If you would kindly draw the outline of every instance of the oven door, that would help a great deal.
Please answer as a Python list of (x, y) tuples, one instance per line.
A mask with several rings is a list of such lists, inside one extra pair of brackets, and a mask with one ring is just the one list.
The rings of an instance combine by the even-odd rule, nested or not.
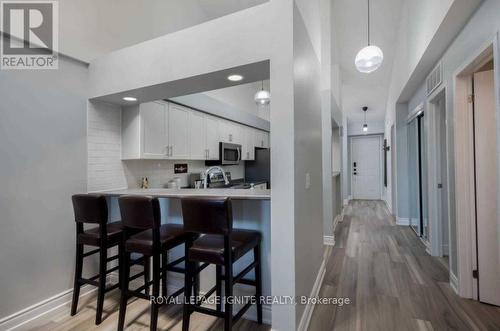
[(237, 144), (233, 144), (220, 142), (220, 151), (221, 165), (238, 165), (241, 159), (241, 145)]

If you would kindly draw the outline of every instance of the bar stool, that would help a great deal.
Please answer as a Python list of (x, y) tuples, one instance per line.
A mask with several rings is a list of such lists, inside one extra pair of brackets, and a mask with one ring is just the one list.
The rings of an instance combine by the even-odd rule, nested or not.
[[(76, 224), (76, 262), (73, 295), (71, 310), (71, 316), (76, 314), (79, 299), (80, 287), (84, 284), (89, 284), (98, 287), (96, 318), (95, 323), (100, 324), (102, 320), (104, 297), (105, 293), (110, 291), (119, 287), (119, 283), (106, 288), (106, 275), (119, 269), (118, 265), (107, 270), (107, 263), (118, 259), (118, 255), (107, 257), (107, 249), (119, 245), (122, 234), (122, 225), (121, 221), (108, 223), (108, 210), (105, 196), (94, 194), (78, 194), (72, 196), (72, 200)], [(82, 271), (84, 258), (99, 252), (99, 274), (89, 278), (82, 278)], [(84, 245), (95, 246), (99, 248), (84, 253)], [(98, 226), (90, 229), (84, 229), (84, 223), (98, 224)], [(150, 268), (145, 265), (145, 269)]]
[[(186, 298), (183, 313), (183, 331), (189, 331), (190, 314), (195, 311), (224, 318), (224, 331), (232, 330), (232, 325), (237, 322), (250, 307), (252, 302), (246, 303), (242, 309), (233, 317), (232, 301), (228, 300), (233, 294), (233, 284), (242, 283), (255, 286), (256, 290), (255, 296), (257, 307), (258, 324), (262, 324), (262, 304), (260, 299), (262, 295), (260, 247), (261, 233), (253, 230), (233, 229), (232, 204), (230, 198), (182, 198), (182, 208), (184, 229), (187, 233), (202, 234), (199, 238), (193, 240), (191, 236), (186, 239), (186, 273), (185, 280)], [(193, 304), (191, 300), (191, 288), (193, 279), (203, 268), (194, 268), (194, 262), (216, 264), (216, 284), (214, 288), (210, 289), (200, 301)], [(217, 304), (216, 310), (200, 306), (201, 302), (215, 292), (220, 299), (222, 287), (221, 280), (225, 280), (224, 307), (223, 313), (221, 303)], [(254, 254), (254, 261), (237, 275), (233, 276), (232, 264), (252, 249)], [(251, 269), (255, 269), (255, 280), (242, 279)], [(222, 275), (222, 267), (224, 267), (224, 275)]]
[[(184, 274), (185, 270), (175, 266), (184, 261), (184, 256), (170, 263), (168, 261), (168, 250), (185, 243), (185, 233), (182, 225), (174, 224), (161, 224), (161, 218), (159, 202), (157, 198), (138, 196), (126, 196), (118, 198), (123, 225), (122, 242), (120, 256), (120, 261), (122, 277), (122, 283), (118, 327), (120, 331), (124, 328), (126, 309), (128, 298), (132, 296), (152, 301), (151, 306), (150, 330), (156, 330), (157, 324), (159, 304), (152, 297), (157, 298), (160, 293), (160, 277), (162, 285), (162, 295), (167, 298), (167, 271), (175, 272)], [(132, 253), (138, 253), (144, 255), (146, 259), (153, 258), (153, 280), (134, 290), (129, 289), (130, 258)], [(183, 293), (185, 288), (181, 288), (170, 296), (166, 301)], [(151, 284), (153, 289), (151, 298), (148, 289)], [(160, 259), (163, 264), (160, 266)]]

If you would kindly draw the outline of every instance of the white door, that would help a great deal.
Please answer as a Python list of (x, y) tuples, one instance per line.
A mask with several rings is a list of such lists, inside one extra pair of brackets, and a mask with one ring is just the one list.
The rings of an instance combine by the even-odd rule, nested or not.
[(221, 140), (219, 135), (220, 133), (219, 128), (220, 124), (219, 120), (211, 116), (207, 116), (205, 120), (206, 128), (206, 141), (207, 155), (207, 159), (212, 160), (219, 160), (219, 143)]
[(208, 155), (206, 146), (205, 131), (206, 127), (205, 122), (205, 116), (203, 113), (196, 111), (190, 111), (189, 115), (190, 153), (190, 159), (197, 160), (204, 160), (208, 158)]
[(166, 122), (166, 108), (164, 104), (155, 102), (149, 102), (140, 105), (140, 113), (142, 124), (142, 158), (162, 158), (166, 157), (167, 149)]
[(168, 137), (170, 149), (169, 158), (174, 159), (189, 159), (189, 110), (186, 108), (172, 104), (169, 105), (168, 120)]
[(498, 240), (498, 177), (497, 173), (498, 169), (497, 155), (495, 102), (494, 81), (494, 71), (487, 71), (474, 74), (474, 108), (476, 183), (477, 246), (479, 279), (478, 283), (479, 295), (479, 301), (500, 306), (500, 265), (499, 260), (500, 248)]
[(355, 137), (351, 138), (351, 189), (353, 199), (366, 199), (377, 200), (381, 199), (381, 155), (382, 151), (381, 140), (380, 136), (368, 136), (364, 137)]

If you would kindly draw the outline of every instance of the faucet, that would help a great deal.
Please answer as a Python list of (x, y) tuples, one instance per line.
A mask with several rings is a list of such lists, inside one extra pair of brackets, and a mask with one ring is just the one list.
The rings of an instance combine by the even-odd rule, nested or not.
[(203, 183), (203, 187), (205, 190), (208, 186), (208, 179), (209, 175), (212, 171), (217, 170), (222, 173), (225, 184), (228, 185), (229, 183), (229, 181), (223, 169), (219, 166), (213, 166), (208, 168), (203, 172), (204, 174)]

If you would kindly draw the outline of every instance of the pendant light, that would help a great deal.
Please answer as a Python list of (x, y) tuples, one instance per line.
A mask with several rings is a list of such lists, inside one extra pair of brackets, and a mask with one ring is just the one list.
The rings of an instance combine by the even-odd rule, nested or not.
[(364, 117), (363, 132), (368, 132), (368, 127), (366, 119), (366, 113), (368, 109), (368, 106), (367, 108), (366, 106), (362, 108), (364, 112)]
[(255, 95), (254, 99), (257, 105), (268, 105), (270, 102), (270, 92), (264, 89), (264, 81), (262, 81), (262, 87)]
[(355, 59), (355, 65), (358, 71), (365, 73), (369, 73), (373, 72), (379, 68), (382, 64), (383, 60), (383, 54), (382, 50), (378, 47), (370, 44), (370, 0), (368, 0), (368, 46), (360, 50), (357, 55)]

